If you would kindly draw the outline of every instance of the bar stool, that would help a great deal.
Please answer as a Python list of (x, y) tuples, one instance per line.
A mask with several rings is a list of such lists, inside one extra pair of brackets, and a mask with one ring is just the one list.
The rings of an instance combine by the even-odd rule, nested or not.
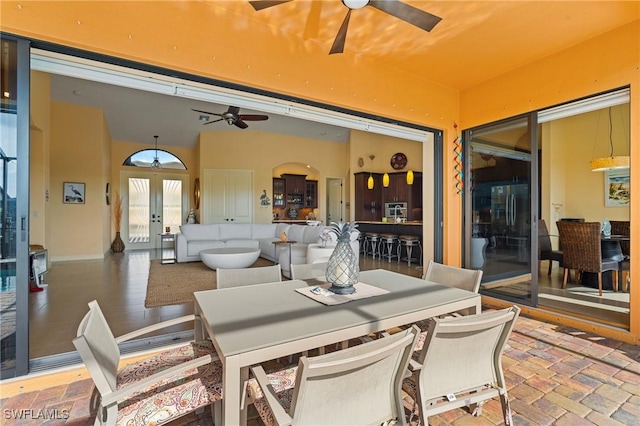
[(360, 232), (358, 236), (359, 246), (359, 253), (366, 255), (366, 247), (365, 242), (366, 242), (364, 233)]
[(380, 233), (380, 253), (381, 257), (386, 257), (391, 264), (391, 259), (397, 257), (397, 249), (394, 249), (398, 242), (398, 235), (389, 233)]
[(380, 259), (380, 234), (376, 232), (365, 232), (365, 255), (370, 254), (374, 260), (377, 254)]
[[(397, 250), (398, 256), (398, 264), (402, 260), (406, 260), (409, 267), (411, 266), (412, 254), (414, 246), (420, 248), (419, 264), (422, 265), (422, 249), (420, 239), (417, 235), (400, 235), (398, 238), (399, 241)], [(402, 251), (404, 245), (407, 256), (405, 258), (401, 257)]]

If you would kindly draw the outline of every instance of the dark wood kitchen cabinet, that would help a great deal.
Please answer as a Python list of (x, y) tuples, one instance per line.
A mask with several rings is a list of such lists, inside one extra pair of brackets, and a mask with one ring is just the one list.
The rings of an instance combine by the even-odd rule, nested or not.
[(317, 195), (318, 181), (316, 180), (305, 180), (305, 191), (304, 208), (318, 208), (318, 199)]
[[(382, 194), (382, 175), (378, 173), (359, 172), (354, 174), (355, 178), (355, 204), (354, 212), (356, 221), (381, 221), (383, 213)], [(374, 180), (374, 189), (368, 189), (368, 180), (371, 175)]]
[(408, 202), (409, 194), (412, 185), (408, 185), (406, 181), (406, 173), (389, 173), (389, 186), (382, 189), (383, 203), (400, 202)]

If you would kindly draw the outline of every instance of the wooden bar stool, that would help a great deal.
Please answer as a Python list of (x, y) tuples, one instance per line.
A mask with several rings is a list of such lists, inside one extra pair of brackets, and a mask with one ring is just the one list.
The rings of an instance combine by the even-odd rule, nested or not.
[[(422, 265), (422, 249), (420, 239), (417, 235), (400, 235), (398, 238), (399, 241), (397, 250), (398, 262), (399, 264), (401, 260), (406, 260), (410, 268), (411, 265), (413, 249), (415, 247), (417, 247), (420, 249), (419, 264)], [(401, 257), (402, 251), (402, 247), (405, 247), (406, 257)]]
[(389, 233), (381, 233), (380, 236), (380, 253), (381, 257), (387, 257), (389, 264), (392, 258), (397, 258), (397, 250), (396, 246), (398, 243), (398, 235)]
[(380, 259), (380, 233), (374, 232), (365, 232), (365, 255), (370, 254), (374, 260), (376, 258), (376, 254)]

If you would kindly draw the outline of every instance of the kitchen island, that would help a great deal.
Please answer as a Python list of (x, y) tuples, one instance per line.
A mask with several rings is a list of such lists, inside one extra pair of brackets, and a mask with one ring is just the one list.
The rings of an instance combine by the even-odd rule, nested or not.
[(358, 229), (361, 233), (370, 232), (387, 233), (399, 235), (418, 235), (422, 240), (422, 231), (423, 221), (410, 221), (395, 223), (397, 222), (367, 221), (355, 221), (358, 225)]

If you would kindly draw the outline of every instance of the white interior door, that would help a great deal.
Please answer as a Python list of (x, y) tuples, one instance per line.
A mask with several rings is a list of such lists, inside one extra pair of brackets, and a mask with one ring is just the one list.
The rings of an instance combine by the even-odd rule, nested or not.
[(327, 181), (327, 212), (326, 224), (328, 225), (332, 222), (338, 222), (343, 221), (342, 196), (342, 179), (328, 178)]
[(121, 179), (121, 193), (123, 197), (123, 221), (121, 234), (127, 249), (151, 249), (159, 247), (159, 234), (167, 231), (174, 233), (179, 232), (179, 228), (187, 214), (188, 175), (122, 172)]

